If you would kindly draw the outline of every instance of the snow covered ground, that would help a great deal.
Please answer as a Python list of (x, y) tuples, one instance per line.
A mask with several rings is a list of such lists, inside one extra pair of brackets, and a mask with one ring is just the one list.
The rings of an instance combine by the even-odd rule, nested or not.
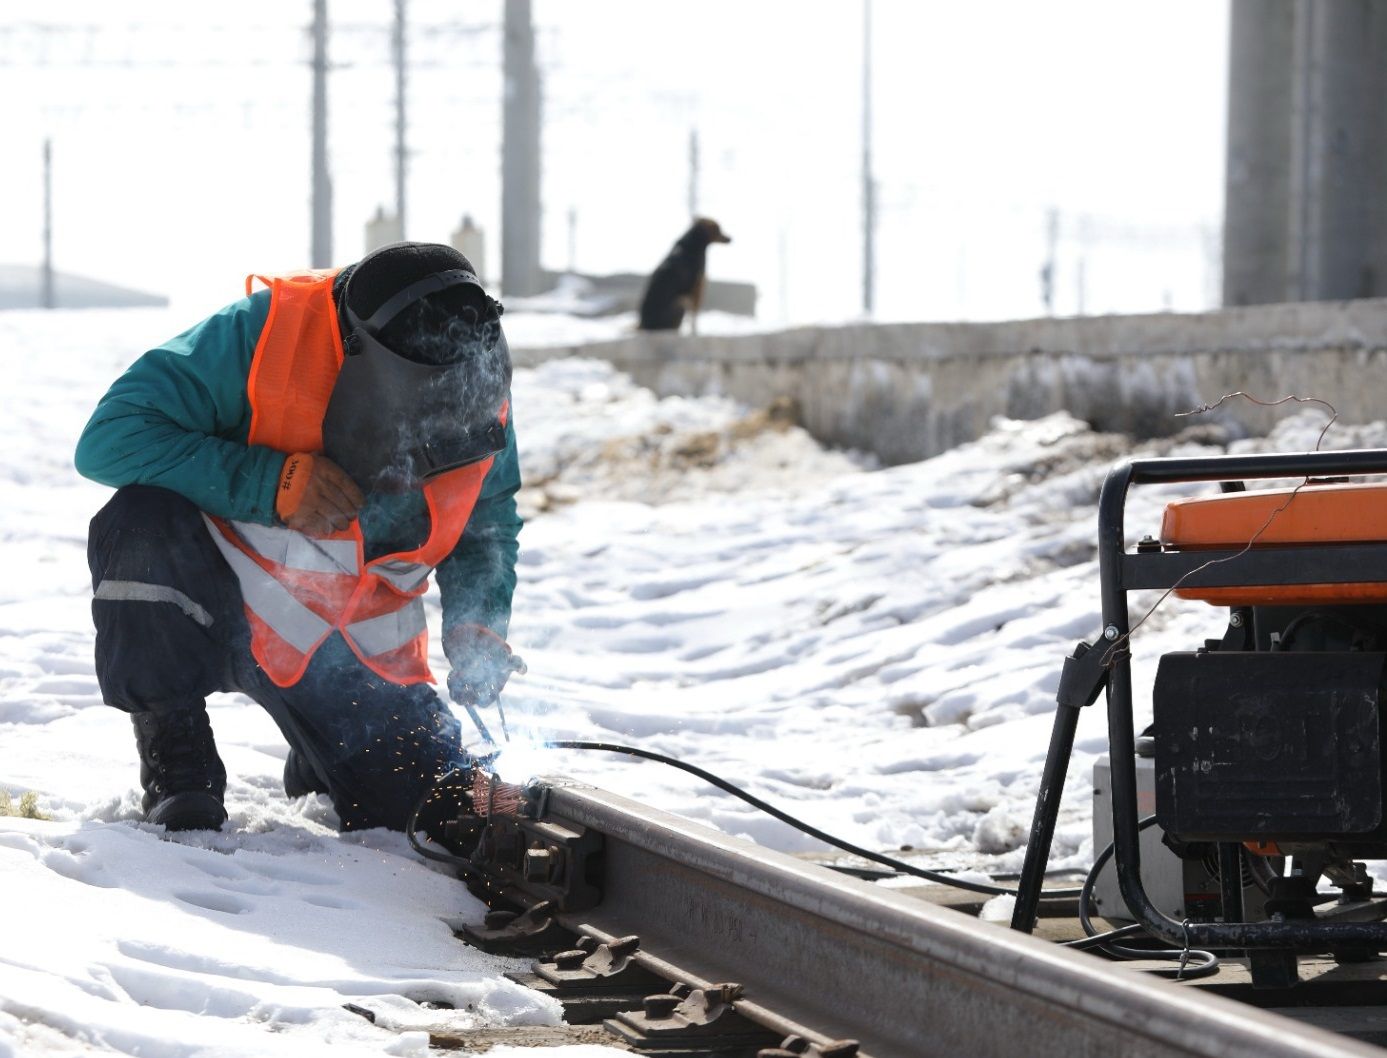
[[(651, 763), (534, 748), (545, 737), (595, 738), (639, 744), (705, 766), (845, 838), (889, 851), (908, 846), (922, 863), (1016, 870), (1048, 734), (1060, 658), (1098, 628), (1094, 501), (1108, 464), (1131, 453), (1221, 451), (1208, 426), (1173, 441), (1136, 446), (1059, 414), (1033, 423), (999, 422), (985, 438), (928, 462), (882, 470), (859, 456), (824, 451), (779, 417), (718, 400), (659, 400), (597, 362), (572, 359), (517, 374), (514, 401), (529, 489), (512, 642), (531, 667), (506, 693), (514, 742), (501, 757), (503, 774), (567, 773), (784, 850), (809, 851), (814, 843), (682, 774)], [(143, 309), (124, 313), (0, 313), (9, 384), (0, 397), (0, 535), (7, 563), (0, 585), (0, 792), (33, 792), (46, 819), (0, 818), (0, 1056), (106, 1053), (184, 1056), (419, 1054), (428, 1049), (424, 1028), (553, 1025), (559, 1011), (499, 976), (511, 963), (461, 948), (448, 924), (480, 918), (481, 908), (453, 878), (414, 857), (401, 836), (384, 830), (339, 836), (324, 800), (284, 798), (279, 779), (285, 744), (256, 706), (232, 695), (211, 702), (212, 721), (230, 776), (225, 831), (169, 837), (138, 822), (137, 763), (127, 717), (102, 705), (92, 668), (85, 525), (108, 493), (71, 470), (71, 449), (95, 401), (127, 362), (189, 321)], [(1085, 713), (1054, 854), (1059, 864), (1089, 859), (1089, 769), (1106, 738), (1100, 709)], [(1137, 635), (1136, 687), (1144, 687), (1156, 657), (1221, 631), (1215, 611), (1169, 601)], [(1134, 535), (1156, 531), (1166, 490), (1135, 493), (1128, 524)], [(1312, 445), (1321, 420), (1311, 411), (1286, 422), (1269, 443), (1286, 450)], [(1387, 444), (1381, 426), (1331, 432), (1335, 447)], [(515, 345), (563, 321), (506, 317)], [(594, 321), (569, 322), (566, 342), (593, 336)], [(343, 1008), (348, 1002), (376, 1013), (377, 1025)], [(567, 1046), (567, 1058), (600, 1049)]]

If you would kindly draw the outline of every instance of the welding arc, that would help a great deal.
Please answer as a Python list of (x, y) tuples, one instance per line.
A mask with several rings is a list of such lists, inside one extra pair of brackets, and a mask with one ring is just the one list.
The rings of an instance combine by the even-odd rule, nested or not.
[[(923, 878), (947, 886), (988, 895), (1016, 896), (1018, 891), (1001, 886), (954, 877), (947, 873), (919, 867), (887, 855), (871, 851), (829, 834), (781, 810), (725, 780), (697, 766), (656, 752), (618, 744), (583, 741), (561, 740), (542, 743), (547, 748), (607, 751), (653, 760), (690, 773), (799, 831), (851, 854), (892, 868), (901, 873)], [(1080, 888), (1044, 890), (1042, 898), (1075, 898), (1081, 894)]]

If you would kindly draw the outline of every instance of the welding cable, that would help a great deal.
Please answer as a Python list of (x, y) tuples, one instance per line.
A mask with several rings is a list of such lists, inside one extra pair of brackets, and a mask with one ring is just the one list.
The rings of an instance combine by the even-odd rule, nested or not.
[(419, 799), (410, 815), (405, 827), (405, 834), (409, 843), (413, 849), (426, 859), (446, 864), (455, 868), (466, 878), (477, 878), (481, 876), (480, 869), (467, 858), (425, 847), (419, 840), (417, 830), (419, 817), (424, 807), (440, 788), (461, 773), (470, 774), (471, 766), (464, 768), (455, 766), (432, 783)]
[(1103, 946), (1113, 941), (1145, 934), (1149, 935), (1143, 925), (1134, 923), (1129, 925), (1073, 940), (1060, 942), (1060, 946), (1068, 947), (1075, 950), (1089, 950)]
[[(1080, 891), (1078, 912), (1081, 925), (1086, 935), (1085, 939), (1065, 945), (1082, 949), (1097, 947), (1115, 958), (1125, 960), (1179, 960), (1179, 967), (1172, 969), (1152, 969), (1145, 971), (1155, 975), (1185, 980), (1208, 976), (1217, 973), (1220, 964), (1218, 957), (1211, 952), (1197, 949), (1148, 949), (1129, 947), (1111, 942), (1149, 930), (1138, 924), (1100, 933), (1092, 923), (1089, 910), (1094, 889), (1100, 872), (1114, 853), (1115, 843), (1111, 841), (1096, 858)], [(1157, 823), (1155, 815), (1143, 818), (1138, 824), (1138, 832)]]
[[(727, 781), (699, 767), (657, 752), (611, 743), (565, 740), (543, 742), (546, 748), (605, 751), (653, 760), (690, 773), (784, 823), (818, 840), (859, 857), (888, 866), (899, 872), (951, 887), (992, 896), (1016, 896), (1018, 891), (1001, 886), (953, 877), (944, 872), (922, 868), (884, 854), (873, 852), (829, 834), (781, 810)], [(1081, 888), (1044, 890), (1042, 898), (1073, 898), (1082, 896)]]

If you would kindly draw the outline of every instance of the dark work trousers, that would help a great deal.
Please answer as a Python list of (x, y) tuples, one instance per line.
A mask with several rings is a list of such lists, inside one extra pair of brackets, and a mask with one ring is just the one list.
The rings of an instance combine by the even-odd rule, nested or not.
[(205, 709), (205, 696), (216, 691), (241, 691), (267, 710), (287, 740), (326, 784), (344, 830), (381, 826), (403, 829), (413, 808), (438, 774), (468, 758), (460, 746), (460, 725), (429, 684), (402, 686), (383, 679), (364, 666), (336, 633), (317, 650), (303, 678), (289, 688), (276, 687), (252, 656), (239, 583), (212, 541), (198, 508), (177, 493), (156, 487), (130, 486), (120, 489), (91, 522), (88, 555), (93, 579), (96, 671), (105, 702), (128, 712)]

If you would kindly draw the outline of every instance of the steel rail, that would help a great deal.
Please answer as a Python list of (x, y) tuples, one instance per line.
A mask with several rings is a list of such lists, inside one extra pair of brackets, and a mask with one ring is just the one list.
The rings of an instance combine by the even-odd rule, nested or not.
[(1286, 1018), (1155, 978), (936, 906), (721, 833), (602, 790), (560, 779), (542, 781), (539, 819), (603, 835), (601, 898), (595, 907), (556, 913), (560, 925), (603, 942), (638, 934), (640, 957), (656, 972), (700, 988), (721, 981), (744, 986), (733, 1006), (739, 1014), (778, 1033), (796, 1031), (811, 1040), (855, 1039), (869, 1058), (988, 1057), (1024, 1053), (1030, 1058), (1120, 1054), (1130, 1058), (1290, 1058), (1382, 1055), (1382, 1050)]

